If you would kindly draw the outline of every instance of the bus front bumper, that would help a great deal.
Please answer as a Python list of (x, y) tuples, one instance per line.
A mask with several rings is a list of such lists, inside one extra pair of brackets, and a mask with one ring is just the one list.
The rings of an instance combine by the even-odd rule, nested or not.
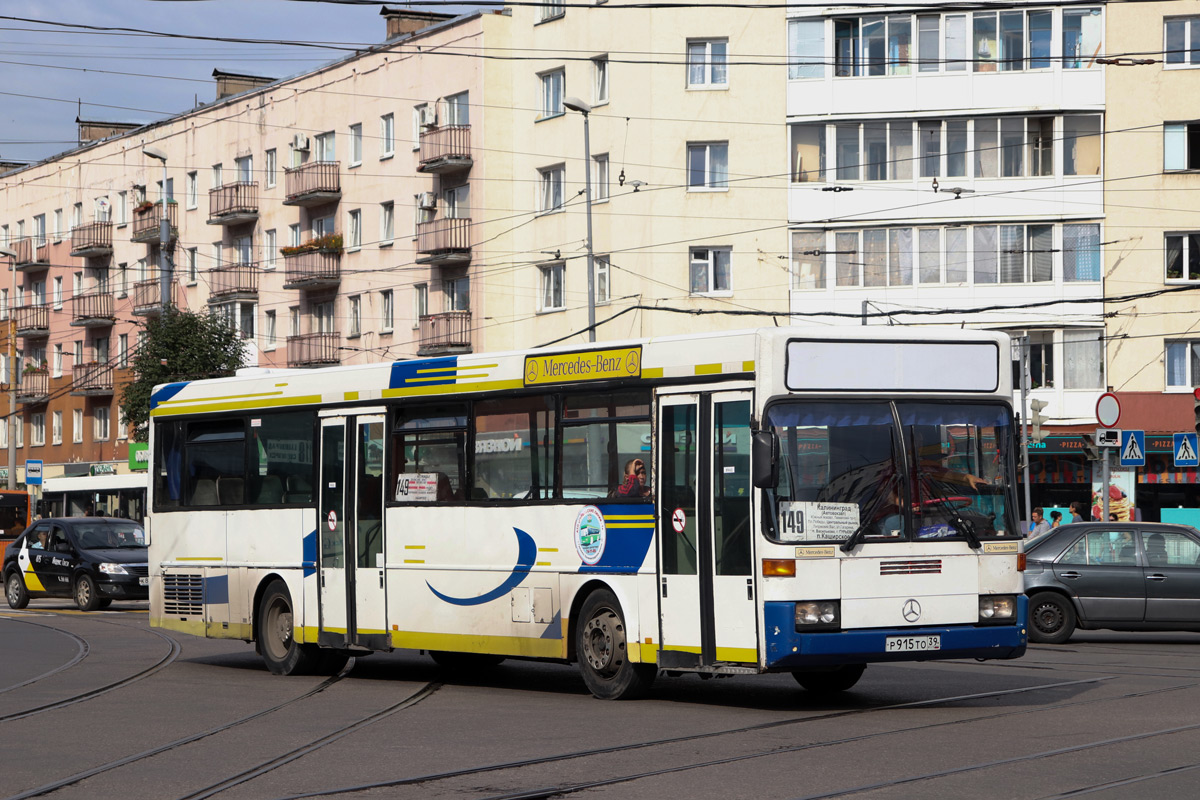
[[(1017, 623), (1009, 625), (960, 625), (865, 629), (859, 630), (797, 633), (795, 622), (795, 604), (788, 602), (766, 602), (764, 612), (767, 669), (779, 670), (803, 667), (858, 663), (970, 658), (983, 659), (1012, 659), (1024, 655), (1027, 644), (1027, 597), (1018, 594)], [(888, 651), (888, 638), (924, 640), (931, 636), (939, 636), (939, 649)]]

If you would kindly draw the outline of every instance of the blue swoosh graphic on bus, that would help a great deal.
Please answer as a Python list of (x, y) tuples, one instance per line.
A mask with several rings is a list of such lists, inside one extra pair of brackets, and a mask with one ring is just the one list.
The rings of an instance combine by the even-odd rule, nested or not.
[(518, 541), (518, 552), (517, 561), (512, 572), (499, 586), (479, 596), (462, 598), (449, 596), (440, 592), (427, 582), (427, 586), (440, 599), (451, 604), (463, 606), (480, 605), (501, 597), (520, 584), (528, 574), (535, 562), (537, 551), (536, 543), (528, 533), (514, 527), (513, 529)]

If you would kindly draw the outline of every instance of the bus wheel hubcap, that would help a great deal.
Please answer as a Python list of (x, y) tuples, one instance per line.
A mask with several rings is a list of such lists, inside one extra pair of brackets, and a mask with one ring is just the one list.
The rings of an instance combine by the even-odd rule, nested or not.
[(594, 616), (586, 625), (584, 637), (584, 655), (590, 666), (596, 671), (610, 671), (617, 665), (618, 629), (616, 616), (609, 611)]

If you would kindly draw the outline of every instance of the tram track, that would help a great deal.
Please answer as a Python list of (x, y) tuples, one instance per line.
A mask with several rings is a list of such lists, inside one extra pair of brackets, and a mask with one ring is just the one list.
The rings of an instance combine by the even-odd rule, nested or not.
[[(7, 687), (0, 689), (0, 694), (24, 687), (70, 669), (87, 657), (90, 651), (90, 646), (84, 638), (73, 633), (52, 626), (15, 616), (7, 616), (4, 618), (23, 624), (46, 629), (62, 635), (75, 642), (77, 649), (76, 654), (68, 661), (50, 670)], [(1, 716), (0, 721), (4, 721)]]
[[(1044, 684), (1035, 686), (937, 698), (885, 705), (872, 708), (838, 711), (715, 731), (577, 751), (384, 781), (380, 781), (279, 797), (275, 800), (295, 800), (355, 793), (387, 788), (425, 784), (503, 771), (722, 737), (889, 711), (939, 706), (954, 702), (985, 699), (1099, 683), (1116, 678), (1110, 676)], [(769, 756), (779, 753), (790, 752), (999, 718), (1140, 697), (1198, 687), (1200, 683), (1189, 684), (1132, 692), (1110, 697), (1080, 700), (1006, 711), (894, 730), (876, 732), (848, 738), (782, 748), (658, 770), (648, 773), (535, 790), (528, 797), (546, 797), (577, 792), (610, 784)], [(504, 795), (488, 800), (514, 800), (525, 797), (525, 792), (512, 795)]]

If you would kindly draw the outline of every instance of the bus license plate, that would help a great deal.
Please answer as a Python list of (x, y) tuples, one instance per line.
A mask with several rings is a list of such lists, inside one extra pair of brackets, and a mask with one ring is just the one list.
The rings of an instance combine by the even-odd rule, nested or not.
[(150, 581), (149, 577), (139, 577), (139, 586), (148, 586)]
[(930, 635), (926, 636), (890, 637), (885, 638), (885, 652), (916, 652), (941, 650), (940, 635)]

